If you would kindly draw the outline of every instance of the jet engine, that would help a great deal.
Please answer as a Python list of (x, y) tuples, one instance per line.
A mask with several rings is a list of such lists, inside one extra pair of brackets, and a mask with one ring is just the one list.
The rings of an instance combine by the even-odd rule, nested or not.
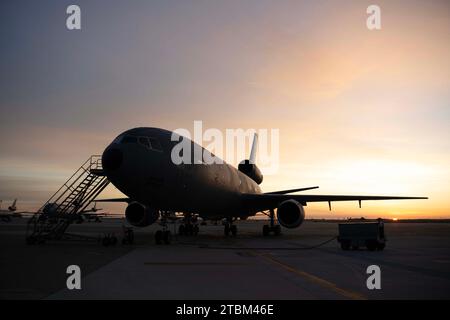
[(238, 168), (239, 172), (240, 171), (249, 177), (253, 180), (258, 184), (261, 184), (263, 180), (263, 176), (257, 165), (249, 162), (251, 161), (247, 159), (239, 163)]
[(278, 221), (281, 225), (287, 228), (296, 228), (300, 226), (303, 222), (305, 217), (305, 213), (302, 205), (296, 201), (292, 199), (282, 202), (278, 207), (277, 211), (277, 215)]
[(152, 224), (158, 220), (159, 216), (159, 211), (153, 208), (148, 207), (138, 202), (131, 202), (127, 207), (125, 211), (125, 215), (128, 222), (132, 225), (138, 227), (144, 227)]

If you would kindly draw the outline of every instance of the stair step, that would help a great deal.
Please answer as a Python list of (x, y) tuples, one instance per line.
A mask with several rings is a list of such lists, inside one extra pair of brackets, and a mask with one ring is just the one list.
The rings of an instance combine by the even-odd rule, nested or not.
[(101, 161), (99, 156), (91, 156), (83, 165), (78, 168), (75, 172), (49, 200), (40, 208), (40, 213), (48, 203), (56, 203), (58, 214), (67, 217), (62, 219), (58, 219), (49, 224), (42, 222), (36, 223), (32, 234), (44, 237), (56, 237), (60, 236), (65, 232), (67, 227), (72, 223), (71, 219), (67, 220), (68, 215), (79, 214), (79, 211), (88, 206), (94, 199), (109, 183), (102, 168)]

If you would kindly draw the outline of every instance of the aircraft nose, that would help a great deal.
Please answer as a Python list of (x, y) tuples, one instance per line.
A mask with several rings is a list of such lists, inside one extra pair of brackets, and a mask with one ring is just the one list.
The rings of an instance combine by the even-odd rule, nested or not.
[(122, 151), (115, 147), (109, 147), (103, 152), (102, 159), (102, 164), (103, 168), (109, 171), (117, 170), (122, 164), (123, 160), (123, 155)]

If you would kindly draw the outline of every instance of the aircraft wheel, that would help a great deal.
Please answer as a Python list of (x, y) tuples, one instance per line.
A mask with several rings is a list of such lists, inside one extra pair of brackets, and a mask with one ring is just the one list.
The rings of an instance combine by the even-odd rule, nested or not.
[(166, 244), (170, 244), (171, 242), (171, 232), (168, 230), (164, 231), (162, 233), (163, 238), (163, 242)]
[(233, 236), (236, 236), (237, 234), (237, 226), (235, 225), (231, 225), (230, 228), (230, 230)]
[(263, 228), (263, 236), (268, 236), (269, 234), (269, 232), (270, 230), (268, 225), (264, 225)]
[(224, 234), (225, 236), (229, 236), (230, 231), (230, 227), (227, 223), (224, 228)]
[(277, 236), (281, 234), (281, 226), (279, 225), (275, 225), (274, 228), (274, 234)]
[(381, 251), (384, 250), (385, 246), (385, 243), (379, 243), (377, 246), (377, 250)]
[(182, 225), (184, 224), (180, 225), (178, 231), (179, 235), (184, 235), (186, 230), (184, 229), (186, 229), (184, 225)]
[(134, 242), (134, 232), (133, 230), (129, 230), (128, 234), (127, 235), (128, 240), (129, 244), (133, 244)]
[(193, 233), (195, 236), (198, 235), (199, 231), (199, 226), (197, 225), (196, 224), (193, 228)]
[(161, 244), (161, 243), (163, 239), (163, 235), (161, 230), (157, 230), (155, 234), (155, 242), (157, 245)]

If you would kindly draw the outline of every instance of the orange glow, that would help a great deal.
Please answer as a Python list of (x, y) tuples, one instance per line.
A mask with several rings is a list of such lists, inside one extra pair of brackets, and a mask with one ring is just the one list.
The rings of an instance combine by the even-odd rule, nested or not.
[[(161, 12), (160, 19), (149, 19), (147, 14), (138, 14), (133, 24), (110, 24), (98, 18), (90, 28), (101, 33), (85, 32), (76, 48), (91, 48), (75, 54), (72, 42), (64, 38), (46, 37), (43, 47), (59, 49), (24, 51), (20, 44), (36, 42), (32, 28), (7, 28), (11, 39), (28, 37), (22, 41), (10, 43), (3, 51), (16, 50), (22, 54), (9, 53), (2, 61), (16, 57), (1, 105), (4, 116), (0, 131), (0, 198), (5, 201), (18, 197), (20, 210), (37, 209), (90, 154), (99, 154), (113, 138), (126, 129), (141, 126), (193, 130), (193, 120), (202, 120), (205, 127), (223, 130), (229, 128), (280, 129), (279, 170), (275, 175), (266, 175), (261, 186), (264, 192), (319, 185), (320, 189), (304, 192), (312, 194), (427, 196), (428, 200), (363, 202), (361, 210), (356, 202), (335, 202), (329, 212), (327, 203), (310, 203), (305, 209), (308, 218), (323, 217), (450, 218), (450, 108), (450, 43), (448, 39), (449, 1), (380, 1), (382, 12), (382, 30), (370, 32), (366, 27), (366, 3), (359, 1), (328, 1), (318, 5), (311, 1), (265, 2), (261, 5), (208, 4), (216, 9), (204, 15), (202, 10), (153, 10), (151, 1), (145, 5), (149, 12)], [(106, 210), (117, 213), (125, 211), (122, 204), (103, 204)], [(106, 198), (123, 196), (111, 187), (101, 195)], [(52, 62), (52, 70), (47, 70), (48, 61)]]

